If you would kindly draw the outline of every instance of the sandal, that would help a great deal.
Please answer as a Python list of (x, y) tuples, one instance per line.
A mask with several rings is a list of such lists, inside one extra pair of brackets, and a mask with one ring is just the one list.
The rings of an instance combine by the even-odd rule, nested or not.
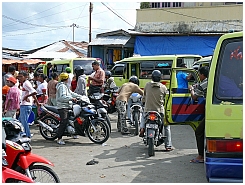
[(204, 163), (204, 159), (193, 159), (189, 162), (192, 163)]
[(170, 151), (175, 150), (171, 147), (169, 147), (165, 148), (166, 151)]

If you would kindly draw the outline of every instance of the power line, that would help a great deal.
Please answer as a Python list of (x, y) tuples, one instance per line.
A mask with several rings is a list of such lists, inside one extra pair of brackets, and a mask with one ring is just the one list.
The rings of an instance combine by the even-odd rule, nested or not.
[(1, 37), (15, 36), (20, 35), (25, 35), (32, 34), (45, 32), (50, 31), (61, 29), (64, 29), (62, 28), (55, 28), (57, 29), (46, 30), (37, 32), (25, 33), (21, 34), (7, 35)]
[(102, 2), (101, 3), (105, 6), (112, 12), (122, 20), (131, 26), (134, 27), (134, 26), (127, 22), (127, 21), (117, 14), (107, 6)]
[(10, 20), (24, 24), (30, 25), (33, 26), (42, 27), (55, 28), (68, 27), (70, 26), (53, 26), (41, 25), (35, 24), (24, 22), (23, 21), (12, 18), (5, 15), (2, 15), (3, 18), (10, 19)]
[[(32, 15), (22, 19), (23, 20), (27, 19), (34, 16), (42, 13), (57, 7), (62, 5), (66, 3), (67, 2), (63, 3), (62, 3), (58, 5), (45, 10), (41, 12), (36, 13)], [(2, 27), (10, 26), (17, 25), (17, 23), (14, 24), (10, 23)]]
[[(171, 10), (164, 9), (160, 9), (163, 11), (164, 11), (175, 14), (183, 16), (192, 18), (201, 20), (205, 21), (209, 21), (211, 20), (201, 18), (199, 17), (192, 16), (180, 13), (169, 11)], [(236, 26), (242, 27), (242, 25), (236, 25), (231, 23), (227, 23), (220, 21), (212, 21), (215, 22), (220, 22), (224, 24)]]
[[(73, 8), (60, 12), (52, 14), (42, 17), (30, 20), (29, 21), (37, 20), (40, 19), (52, 16), (53, 15), (54, 15), (66, 12), (72, 10), (79, 8), (83, 6), (85, 6), (86, 5), (82, 5), (82, 6), (80, 6)], [(8, 25), (10, 26), (3, 26), (3, 28), (8, 27), (13, 25)]]

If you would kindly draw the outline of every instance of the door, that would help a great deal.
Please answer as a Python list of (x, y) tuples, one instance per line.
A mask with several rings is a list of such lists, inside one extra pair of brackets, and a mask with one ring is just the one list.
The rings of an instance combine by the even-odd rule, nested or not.
[(191, 125), (194, 130), (197, 126), (199, 121), (200, 121), (204, 118), (205, 114), (205, 99), (203, 98), (198, 98), (198, 101), (196, 101), (192, 100), (191, 95), (188, 88), (181, 88), (183, 89), (178, 88), (177, 79), (176, 75), (180, 72), (189, 74), (189, 73), (193, 74), (191, 79), (188, 83), (188, 85), (191, 85), (201, 81), (200, 80), (197, 71), (193, 69), (181, 68), (172, 68), (171, 71), (171, 76), (169, 89), (169, 93), (166, 95), (165, 100), (165, 118), (168, 123), (173, 124), (187, 124)]
[(116, 84), (116, 86), (120, 87), (129, 80), (126, 80), (127, 71), (126, 70), (127, 68), (125, 63), (119, 63), (121, 64), (116, 64), (112, 69), (111, 71), (112, 75), (114, 78), (114, 80)]

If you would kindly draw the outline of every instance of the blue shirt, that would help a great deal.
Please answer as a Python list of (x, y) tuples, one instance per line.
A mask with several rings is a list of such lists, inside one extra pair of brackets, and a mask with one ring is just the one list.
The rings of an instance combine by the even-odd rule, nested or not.
[(184, 88), (188, 88), (188, 82), (186, 78), (188, 76), (186, 72), (180, 71), (178, 72), (176, 78), (177, 76), (177, 80), (178, 88), (182, 88), (180, 89)]

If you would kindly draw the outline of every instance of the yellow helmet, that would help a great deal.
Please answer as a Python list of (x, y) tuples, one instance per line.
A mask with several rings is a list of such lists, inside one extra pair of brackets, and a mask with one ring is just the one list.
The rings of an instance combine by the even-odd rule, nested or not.
[(59, 77), (61, 81), (64, 80), (68, 79), (69, 77), (68, 73), (64, 73), (64, 72), (60, 74)]

